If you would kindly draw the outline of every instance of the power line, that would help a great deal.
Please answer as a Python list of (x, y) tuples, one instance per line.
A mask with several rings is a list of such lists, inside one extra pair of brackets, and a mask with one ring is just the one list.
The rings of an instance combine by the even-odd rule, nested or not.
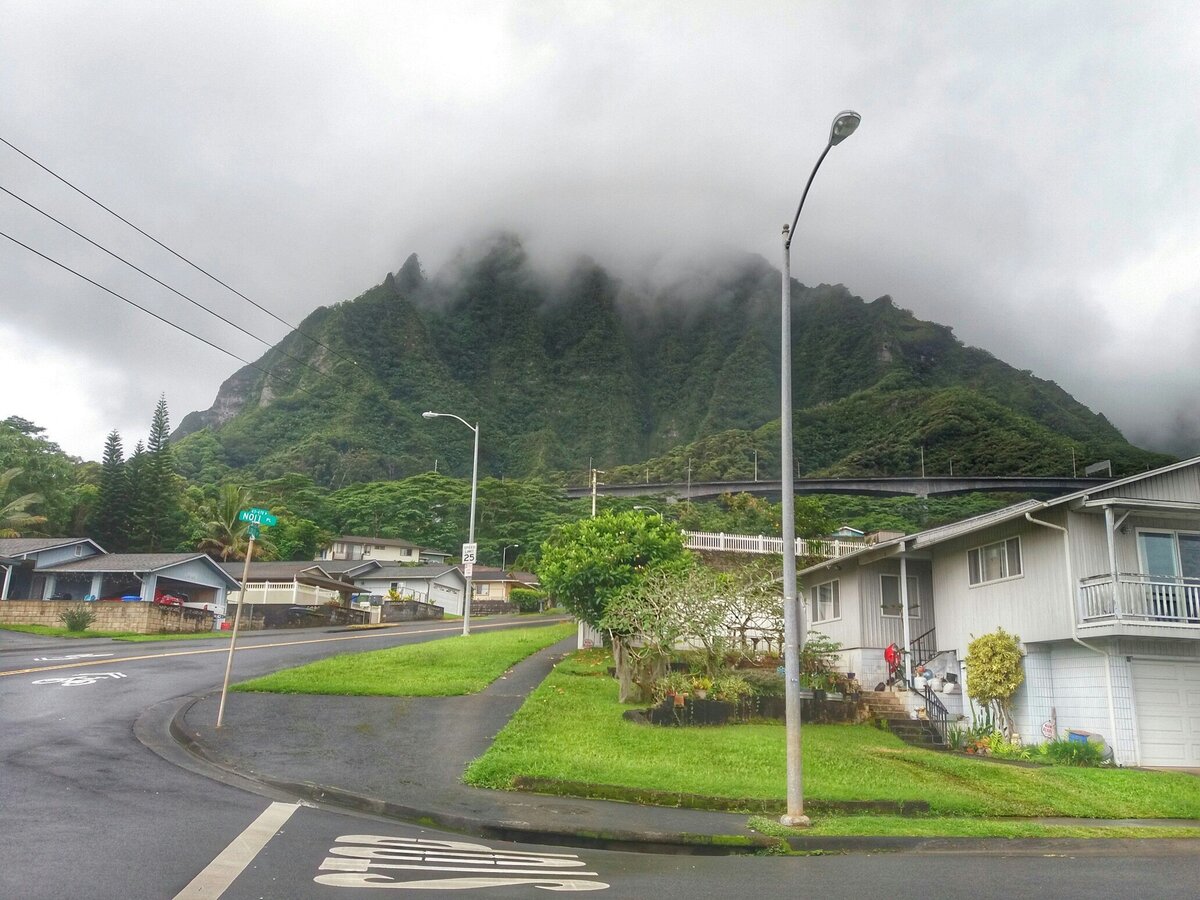
[(252, 368), (263, 373), (264, 375), (282, 380), (291, 387), (310, 395), (312, 394), (297, 383), (288, 381), (283, 377), (239, 356), (231, 351), (175, 323), (140, 305), (134, 301), (83, 274), (67, 265), (45, 254), (0, 230), (0, 237), (5, 238), (32, 253), (130, 305), (159, 321)]
[(14, 151), (59, 181), (122, 222), (158, 246), (290, 329), (310, 340), (322, 348), (357, 367), (358, 362), (327, 345), (248, 297), (205, 269), (157, 239), (30, 155), (1, 136), (0, 141)]
[[(6, 194), (75, 235), (89, 244), (136, 271), (200, 309), (206, 312), (245, 335), (258, 341), (269, 348), (276, 347), (271, 342), (251, 332), (212, 309), (164, 282), (138, 266), (83, 234), (59, 219), (0, 184), (0, 191)], [(279, 347), (281, 354), (303, 365), (322, 377), (327, 375), (304, 360)]]

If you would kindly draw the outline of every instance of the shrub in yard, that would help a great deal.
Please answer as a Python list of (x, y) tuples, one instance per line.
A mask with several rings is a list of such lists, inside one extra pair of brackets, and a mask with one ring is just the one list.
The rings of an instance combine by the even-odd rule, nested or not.
[(537, 612), (541, 610), (547, 598), (547, 594), (542, 591), (526, 588), (515, 588), (511, 591), (510, 598), (519, 611), (523, 613)]
[(723, 675), (713, 681), (711, 690), (714, 700), (735, 701), (742, 697), (753, 695), (755, 691), (751, 683), (747, 678), (737, 675)]
[(965, 660), (968, 673), (968, 693), (971, 699), (995, 713), (997, 723), (1006, 736), (1011, 737), (1015, 731), (1011, 711), (1011, 699), (1024, 680), (1019, 637), (1000, 629), (995, 632), (974, 639), (969, 643), (967, 656)]
[(1086, 767), (1101, 766), (1105, 761), (1105, 747), (1098, 743), (1055, 739), (1042, 744), (1039, 748), (1040, 755), (1047, 761), (1057, 765)]
[(76, 605), (67, 608), (58, 616), (69, 632), (84, 632), (95, 620), (95, 613), (85, 605)]

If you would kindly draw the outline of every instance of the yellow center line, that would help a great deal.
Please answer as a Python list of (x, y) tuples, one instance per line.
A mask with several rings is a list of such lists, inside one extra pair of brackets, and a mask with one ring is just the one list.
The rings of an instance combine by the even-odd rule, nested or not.
[[(14, 670), (0, 671), (0, 677), (10, 676), (73, 668), (121, 663), (170, 657), (229, 652), (229, 648), (222, 646), (214, 648), (176, 651), (125, 657), (88, 660), (49, 666), (33, 667)], [(282, 647), (370, 638), (377, 638), (385, 636), (376, 632), (325, 638), (299, 640), (238, 646), (234, 648), (236, 652), (267, 648)], [(412, 634), (425, 634), (461, 631), (461, 625), (437, 628), (427, 628), (403, 633)], [(472, 629), (492, 628), (515, 624), (511, 622), (498, 622), (494, 623), (473, 624)]]

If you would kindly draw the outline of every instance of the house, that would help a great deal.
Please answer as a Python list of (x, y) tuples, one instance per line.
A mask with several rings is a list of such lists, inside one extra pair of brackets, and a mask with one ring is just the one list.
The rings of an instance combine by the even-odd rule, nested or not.
[(339, 536), (329, 546), (320, 548), (316, 561), (336, 560), (341, 561), (373, 560), (383, 563), (401, 563), (414, 565), (427, 562), (440, 563), (449, 558), (450, 554), (423, 548), (403, 539), (351, 536)]
[[(317, 607), (333, 602), (344, 605), (357, 590), (348, 574), (379, 568), (379, 562), (342, 561), (340, 565), (332, 563), (327, 566), (308, 561), (290, 562), (251, 562), (244, 586), (230, 594), (229, 603), (239, 603), (244, 593), (247, 605), (260, 606), (276, 605)], [(219, 563), (226, 573), (237, 579), (242, 579), (245, 562)]]
[(536, 576), (531, 573), (517, 572), (507, 572), (498, 568), (474, 566), (472, 578), (472, 594), (473, 602), (478, 601), (505, 603), (510, 603), (512, 589), (535, 588), (538, 583)]
[[(1014, 698), (1015, 724), (1025, 744), (1075, 729), (1102, 734), (1120, 765), (1200, 766), (1200, 457), (1046, 501), (1031, 500), (953, 524), (895, 538), (807, 568), (798, 574), (809, 627), (841, 642), (840, 669), (854, 671), (867, 689), (886, 674), (883, 649), (893, 643), (906, 650), (909, 669), (920, 663), (955, 675), (968, 687), (971, 674), (964, 662), (971, 639), (1001, 628), (1020, 637), (1024, 652), (1024, 681)], [(969, 704), (960, 711), (969, 718), (974, 714)]]
[[(97, 543), (87, 538), (60, 538), (0, 538), (0, 567), (3, 571), (0, 577), (0, 600), (11, 599), (42, 599), (46, 594), (46, 577), (38, 568), (62, 562), (90, 557), (105, 552)], [(79, 593), (80, 599), (87, 592)]]
[(360, 592), (371, 596), (386, 597), (390, 589), (394, 590), (404, 598), (418, 600), (436, 605), (451, 614), (462, 615), (467, 581), (458, 567), (442, 565), (416, 566), (383, 565), (354, 575), (352, 579)]

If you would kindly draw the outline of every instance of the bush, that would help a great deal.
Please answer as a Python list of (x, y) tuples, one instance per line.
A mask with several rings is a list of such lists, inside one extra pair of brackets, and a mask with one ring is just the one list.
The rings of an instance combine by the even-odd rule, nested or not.
[(69, 607), (59, 614), (59, 618), (64, 624), (68, 631), (77, 633), (85, 631), (95, 620), (95, 613), (87, 606), (81, 604)]
[(521, 613), (537, 612), (541, 610), (547, 598), (547, 594), (542, 591), (526, 588), (515, 588), (511, 590), (510, 599)]
[(749, 687), (752, 694), (759, 697), (783, 697), (785, 693), (785, 684), (783, 676), (774, 671), (758, 669), (739, 670), (740, 680), (744, 681)]
[(753, 695), (755, 691), (751, 683), (747, 678), (737, 675), (723, 675), (714, 680), (711, 688), (713, 699), (727, 701), (736, 702), (739, 698)]
[(1093, 767), (1102, 765), (1105, 761), (1105, 749), (1104, 744), (1057, 739), (1042, 744), (1039, 749), (1040, 753), (1047, 761), (1057, 765), (1084, 767)]

